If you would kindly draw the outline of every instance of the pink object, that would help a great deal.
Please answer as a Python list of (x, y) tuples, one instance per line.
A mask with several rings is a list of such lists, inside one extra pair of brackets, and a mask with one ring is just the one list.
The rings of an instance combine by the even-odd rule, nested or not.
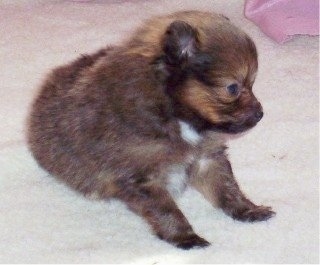
[(279, 43), (283, 43), (291, 39), (293, 35), (300, 34), (319, 35), (319, 0), (246, 0), (244, 13), (247, 18), (252, 21), (267, 35)]

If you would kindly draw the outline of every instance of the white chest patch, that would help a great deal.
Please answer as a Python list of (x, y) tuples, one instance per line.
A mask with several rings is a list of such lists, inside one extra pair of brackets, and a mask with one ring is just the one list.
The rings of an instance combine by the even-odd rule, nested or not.
[(167, 173), (167, 188), (170, 194), (174, 197), (176, 197), (182, 194), (186, 187), (187, 178), (186, 169), (185, 165), (177, 165), (170, 167)]
[(205, 158), (200, 158), (197, 162), (199, 167), (199, 171), (202, 172), (206, 172), (208, 170), (211, 163), (211, 159)]
[(197, 131), (193, 129), (190, 125), (183, 121), (179, 121), (180, 129), (181, 133), (181, 137), (187, 142), (190, 144), (195, 145), (196, 145), (201, 141), (202, 137)]

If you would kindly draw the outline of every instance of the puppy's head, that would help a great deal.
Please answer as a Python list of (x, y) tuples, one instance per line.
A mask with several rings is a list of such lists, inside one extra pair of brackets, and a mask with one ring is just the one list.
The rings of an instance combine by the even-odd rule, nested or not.
[(252, 89), (258, 66), (256, 49), (252, 40), (243, 32), (230, 23), (228, 19), (220, 15), (203, 12), (193, 11), (189, 12), (183, 12), (149, 21), (148, 26), (138, 35), (142, 44), (140, 47), (145, 54), (154, 56), (158, 71), (166, 81), (167, 91), (173, 99), (180, 115), (190, 119), (201, 119), (212, 128), (229, 133), (235, 133), (242, 132), (254, 126), (261, 120), (263, 113), (261, 105), (254, 95)]

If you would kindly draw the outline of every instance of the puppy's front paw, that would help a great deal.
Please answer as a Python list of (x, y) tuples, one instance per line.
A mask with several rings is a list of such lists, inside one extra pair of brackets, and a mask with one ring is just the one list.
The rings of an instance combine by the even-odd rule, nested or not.
[(252, 207), (243, 209), (237, 209), (237, 210), (233, 212), (232, 217), (237, 220), (242, 221), (252, 222), (261, 221), (265, 221), (269, 219), (275, 215), (276, 213), (273, 211), (272, 211), (271, 207), (263, 206), (256, 206)]
[(175, 239), (174, 242), (175, 240), (174, 244), (179, 248), (187, 250), (193, 248), (203, 248), (209, 246), (210, 244), (209, 242), (195, 234), (191, 234), (189, 235), (180, 237)]

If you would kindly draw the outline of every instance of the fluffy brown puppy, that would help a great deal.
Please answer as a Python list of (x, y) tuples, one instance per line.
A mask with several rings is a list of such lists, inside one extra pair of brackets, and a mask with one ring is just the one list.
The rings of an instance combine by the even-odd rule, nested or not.
[(256, 49), (252, 40), (223, 16), (206, 12), (190, 11), (155, 18), (147, 21), (124, 45), (103, 49), (92, 55), (86, 55), (67, 65), (55, 69), (45, 81), (31, 111), (28, 132), (29, 146), (35, 158), (43, 168), (81, 193), (103, 199), (117, 198), (126, 203), (131, 210), (145, 218), (158, 237), (184, 249), (208, 246), (208, 242), (196, 234), (174, 201), (173, 194), (191, 184), (216, 206), (235, 219), (243, 221), (261, 221), (269, 218), (275, 213), (268, 207), (258, 206), (248, 200), (238, 187), (225, 152), (226, 147), (219, 132), (236, 133), (252, 128), (263, 116), (262, 107), (251, 91), (258, 67)]

